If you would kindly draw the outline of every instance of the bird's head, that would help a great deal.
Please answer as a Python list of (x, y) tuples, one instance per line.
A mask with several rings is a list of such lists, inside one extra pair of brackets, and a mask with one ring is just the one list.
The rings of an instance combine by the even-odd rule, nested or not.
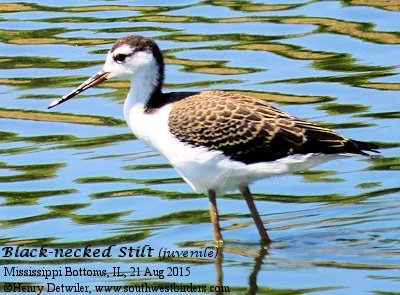
[(135, 35), (131, 35), (115, 42), (107, 55), (103, 69), (88, 79), (68, 94), (59, 99), (52, 102), (48, 108), (54, 107), (60, 104), (86, 90), (108, 79), (115, 78), (121, 78), (131, 80), (135, 80), (138, 76), (147, 77), (150, 79), (155, 79), (154, 84), (157, 85), (162, 85), (164, 74), (164, 64), (162, 55), (160, 50), (156, 43), (151, 39), (146, 37)]

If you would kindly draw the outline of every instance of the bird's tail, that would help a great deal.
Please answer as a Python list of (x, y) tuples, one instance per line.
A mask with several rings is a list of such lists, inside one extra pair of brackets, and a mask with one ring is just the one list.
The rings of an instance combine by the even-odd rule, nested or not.
[(351, 142), (355, 144), (362, 154), (369, 155), (363, 151), (365, 151), (377, 153), (379, 153), (378, 148), (379, 150), (379, 146), (377, 144), (369, 142), (358, 141), (356, 140), (351, 140)]

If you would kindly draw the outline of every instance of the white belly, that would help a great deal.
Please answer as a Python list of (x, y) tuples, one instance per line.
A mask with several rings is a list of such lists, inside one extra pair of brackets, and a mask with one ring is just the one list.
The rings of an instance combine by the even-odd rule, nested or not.
[(193, 189), (199, 192), (206, 193), (211, 189), (220, 193), (246, 186), (258, 179), (279, 174), (288, 173), (307, 168), (333, 157), (312, 154), (302, 155), (295, 155), (283, 158), (275, 161), (252, 164), (248, 165), (240, 162), (231, 160), (220, 152), (216, 151), (210, 151), (205, 148), (192, 146), (181, 142), (169, 132), (168, 123), (168, 118), (171, 108), (168, 104), (150, 115), (144, 113), (143, 105), (138, 104), (124, 108), (125, 118), (132, 132), (140, 139), (144, 141), (162, 154), (172, 165)]

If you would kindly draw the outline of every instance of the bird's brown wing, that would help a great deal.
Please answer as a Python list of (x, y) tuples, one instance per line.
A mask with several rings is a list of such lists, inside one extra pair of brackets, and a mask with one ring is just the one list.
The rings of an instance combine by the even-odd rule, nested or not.
[(362, 150), (371, 150), (378, 148), (373, 144), (356, 141), (345, 138), (333, 131), (293, 117), (263, 101), (236, 93), (217, 91), (205, 91), (173, 103), (169, 118), (169, 124), (170, 132), (183, 142), (196, 146), (202, 146), (212, 150), (219, 150), (232, 159), (248, 164), (275, 160), (289, 155), (315, 153), (331, 154), (344, 153), (365, 154)]

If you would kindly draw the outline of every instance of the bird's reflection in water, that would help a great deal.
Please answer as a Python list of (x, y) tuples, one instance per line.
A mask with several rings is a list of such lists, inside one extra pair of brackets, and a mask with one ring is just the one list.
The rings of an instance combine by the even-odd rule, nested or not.
[(215, 260), (216, 280), (216, 286), (219, 286), (221, 288), (216, 288), (215, 294), (224, 294), (223, 273), (223, 268), (224, 252), (229, 252), (246, 256), (254, 256), (254, 261), (254, 265), (248, 279), (248, 290), (246, 294), (250, 295), (257, 294), (258, 288), (257, 281), (257, 277), (263, 263), (263, 259), (264, 259), (268, 252), (268, 248), (264, 246), (261, 246), (255, 255), (253, 249), (240, 249), (228, 247), (219, 248), (217, 256)]

